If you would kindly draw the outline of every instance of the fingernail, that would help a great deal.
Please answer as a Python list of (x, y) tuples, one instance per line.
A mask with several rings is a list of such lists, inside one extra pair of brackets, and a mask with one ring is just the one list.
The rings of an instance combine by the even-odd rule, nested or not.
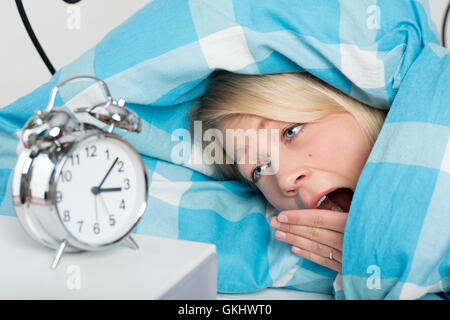
[(278, 230), (275, 233), (275, 237), (281, 240), (284, 240), (286, 237), (286, 233)]
[(279, 214), (277, 218), (279, 222), (285, 223), (288, 222), (288, 219), (286, 215), (280, 214)]
[(280, 227), (280, 223), (275, 219), (272, 219), (271, 222), (271, 226), (274, 228), (278, 228)]
[(298, 252), (299, 254), (301, 250), (299, 250), (301, 249), (295, 246), (292, 246), (292, 250), (293, 252), (298, 254)]

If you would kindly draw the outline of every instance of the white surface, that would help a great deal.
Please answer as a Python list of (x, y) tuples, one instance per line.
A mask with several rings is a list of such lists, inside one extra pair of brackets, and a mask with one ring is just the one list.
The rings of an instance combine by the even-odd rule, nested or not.
[(133, 250), (122, 244), (105, 251), (73, 253), (64, 254), (56, 270), (49, 269), (55, 252), (33, 241), (23, 230), (16, 217), (0, 216), (0, 299), (215, 299), (217, 288), (217, 262), (215, 246), (210, 244), (153, 237), (141, 235), (132, 235), (141, 248), (137, 250)]
[(304, 292), (283, 288), (271, 288), (249, 293), (217, 293), (217, 259), (214, 245), (138, 235), (133, 235), (141, 248), (137, 251), (121, 245), (109, 251), (76, 253), (64, 254), (56, 270), (51, 270), (50, 266), (55, 252), (42, 246), (26, 235), (16, 217), (0, 216), (0, 254), (2, 258), (0, 269), (0, 299), (207, 299), (230, 300), (326, 300), (335, 299), (331, 295)]

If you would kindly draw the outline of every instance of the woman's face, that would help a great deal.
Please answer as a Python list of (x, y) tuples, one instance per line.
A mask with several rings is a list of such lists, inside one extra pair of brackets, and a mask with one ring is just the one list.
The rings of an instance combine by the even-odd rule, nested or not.
[[(253, 181), (272, 205), (279, 210), (314, 208), (321, 204), (320, 208), (334, 210), (333, 204), (323, 207), (326, 202), (324, 196), (328, 195), (344, 211), (348, 212), (351, 203), (341, 204), (351, 201), (352, 192), (347, 189), (355, 190), (358, 179), (370, 153), (369, 143), (355, 119), (348, 113), (334, 113), (324, 118), (318, 122), (302, 124), (277, 121), (251, 115), (241, 115), (228, 118), (222, 122), (221, 129), (226, 142), (226, 129), (235, 129), (234, 134), (238, 128), (243, 130), (228, 141), (234, 139), (234, 146), (226, 145), (225, 151), (229, 155), (239, 155), (238, 149), (245, 150), (245, 162), (242, 158), (237, 165), (240, 172), (248, 181)], [(238, 136), (245, 134), (246, 129), (267, 129), (269, 139), (257, 150), (269, 156), (269, 160), (265, 157), (257, 156), (257, 163), (249, 152), (249, 147), (256, 146), (263, 140), (256, 135), (243, 139)], [(278, 144), (276, 148), (270, 147), (277, 145), (270, 138), (271, 129), (278, 129)], [(340, 197), (346, 200), (335, 200)]]

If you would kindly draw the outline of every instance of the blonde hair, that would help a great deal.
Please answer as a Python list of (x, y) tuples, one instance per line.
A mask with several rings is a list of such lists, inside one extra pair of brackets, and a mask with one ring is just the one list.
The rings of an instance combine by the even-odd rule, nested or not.
[[(209, 85), (204, 94), (188, 115), (190, 119), (189, 130), (193, 134), (193, 121), (202, 121), (202, 132), (212, 128), (219, 128), (222, 121), (231, 117), (239, 115), (253, 115), (272, 120), (303, 123), (316, 122), (333, 113), (349, 113), (356, 119), (368, 141), (368, 148), (371, 149), (383, 124), (386, 115), (385, 111), (379, 110), (364, 104), (347, 95), (308, 73), (286, 73), (255, 75), (238, 74), (225, 71), (219, 71), (212, 75)], [(240, 174), (235, 164), (215, 164), (224, 179), (239, 179), (256, 190), (259, 190)]]

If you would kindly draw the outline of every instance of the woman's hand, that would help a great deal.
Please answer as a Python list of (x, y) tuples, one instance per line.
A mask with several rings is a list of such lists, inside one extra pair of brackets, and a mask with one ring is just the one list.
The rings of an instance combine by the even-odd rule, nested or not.
[(288, 210), (280, 212), (278, 216), (273, 217), (270, 222), (271, 226), (276, 229), (275, 233), (275, 237), (279, 240), (292, 244), (292, 251), (296, 254), (304, 258), (339, 272), (342, 272), (342, 259), (344, 232), (348, 213), (328, 210), (316, 209), (304, 209), (300, 210)]

